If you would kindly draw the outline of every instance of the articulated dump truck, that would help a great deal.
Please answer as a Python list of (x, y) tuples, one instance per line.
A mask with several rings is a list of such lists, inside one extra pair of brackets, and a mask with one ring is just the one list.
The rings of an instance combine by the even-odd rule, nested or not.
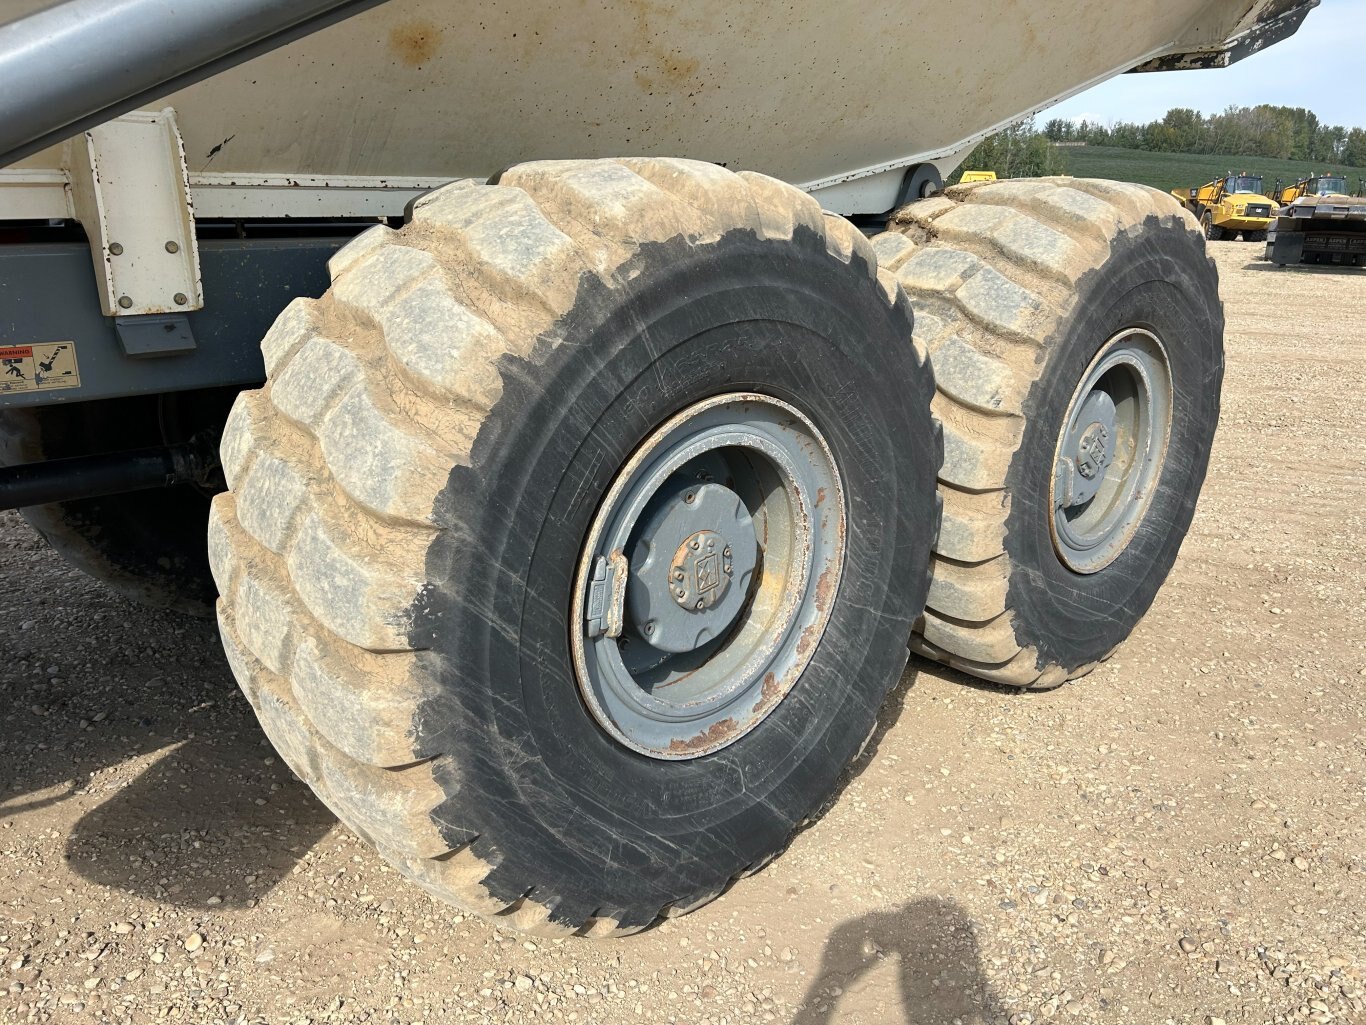
[(1267, 241), (1265, 258), (1280, 266), (1302, 263), (1321, 263), (1356, 266), (1366, 263), (1366, 196), (1350, 194), (1346, 178), (1334, 175), (1318, 175), (1301, 180), (1283, 189), (1277, 182), (1276, 199), (1279, 205)]
[(1274, 203), (1263, 192), (1263, 176), (1231, 173), (1202, 186), (1172, 190), (1172, 195), (1187, 208), (1200, 223), (1206, 238), (1213, 241), (1234, 239), (1240, 235), (1244, 241), (1264, 242), (1273, 217)]
[(912, 653), (1006, 687), (1044, 690), (1085, 675), (1122, 642), (1155, 598), (1191, 521), (1218, 417), (1224, 319), (1199, 223), (1166, 193), (1082, 178), (939, 185), (984, 135), (1112, 75), (1225, 65), (1295, 31), (1314, 0), (1045, 0), (977, 8), (917, 1), (467, 4), (453, 0), (10, 0), (0, 32), (0, 508), (16, 508), (68, 560), (135, 600), (217, 617), (231, 670), (284, 760), (348, 826), (432, 894), (516, 928), (550, 934), (620, 935), (698, 907), (770, 861), (835, 792)]

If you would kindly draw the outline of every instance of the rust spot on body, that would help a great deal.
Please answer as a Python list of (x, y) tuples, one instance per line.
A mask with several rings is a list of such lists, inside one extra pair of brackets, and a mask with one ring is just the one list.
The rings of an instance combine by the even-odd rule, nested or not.
[(694, 76), (699, 67), (699, 59), (692, 57), (687, 57), (679, 53), (657, 54), (658, 69), (662, 76), (671, 83), (682, 83)]
[(390, 46), (398, 60), (406, 66), (417, 68), (430, 62), (440, 45), (444, 33), (441, 29), (429, 21), (421, 20), (406, 23), (391, 30), (389, 38)]

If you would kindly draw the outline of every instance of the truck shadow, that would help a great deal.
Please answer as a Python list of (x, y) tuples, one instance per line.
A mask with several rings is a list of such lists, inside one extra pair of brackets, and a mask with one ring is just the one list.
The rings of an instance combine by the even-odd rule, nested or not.
[(249, 906), (292, 870), (297, 860), (337, 822), (273, 753), (227, 668), (213, 623), (135, 606), (68, 567), (11, 514), (0, 514), (0, 573), (11, 582), (30, 576), (0, 599), (0, 747), (0, 821), (22, 836), (65, 834), (65, 857), (71, 869), (86, 879), (159, 902), (191, 906)]
[(957, 902), (949, 898), (929, 897), (910, 901), (893, 910), (874, 912), (838, 925), (828, 940), (817, 976), (811, 984), (791, 1025), (822, 1025), (862, 1011), (869, 1021), (915, 1025), (970, 1025), (1005, 1022), (1006, 1012), (982, 970), (976, 927)]

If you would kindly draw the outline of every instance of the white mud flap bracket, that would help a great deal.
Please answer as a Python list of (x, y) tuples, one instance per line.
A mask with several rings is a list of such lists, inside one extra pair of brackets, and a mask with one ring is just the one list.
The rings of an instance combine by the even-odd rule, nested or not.
[(118, 318), (183, 314), (204, 307), (191, 197), (183, 145), (172, 108), (160, 111), (128, 113), (70, 140), (68, 158), (74, 212), (89, 236), (103, 313)]

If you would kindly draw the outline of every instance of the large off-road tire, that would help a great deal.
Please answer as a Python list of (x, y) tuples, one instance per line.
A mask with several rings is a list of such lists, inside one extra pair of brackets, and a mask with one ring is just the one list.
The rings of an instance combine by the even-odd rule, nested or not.
[[(829, 795), (871, 731), (879, 705), (904, 668), (911, 625), (924, 605), (941, 444), (928, 410), (933, 388), (924, 357), (910, 340), (911, 308), (857, 229), (775, 180), (681, 160), (605, 161), (520, 164), (489, 185), (451, 185), (422, 199), (402, 231), (375, 228), (336, 254), (328, 295), (291, 304), (262, 343), (270, 383), (238, 398), (221, 449), (231, 491), (215, 500), (209, 535), (224, 643), (237, 678), (279, 752), (330, 808), (401, 870), (437, 896), (524, 930), (599, 935), (628, 932), (710, 901), (735, 878), (764, 865)], [(636, 577), (606, 577), (632, 548), (601, 539), (644, 467), (708, 417), (768, 431), (798, 470), (784, 487), (810, 498), (808, 540), (825, 570), (798, 586), (773, 535), (754, 564), (757, 530), (721, 539), (733, 593), (752, 565), (756, 581), (737, 623), (754, 624), (784, 578), (804, 601), (802, 627), (774, 640), (789, 661), (751, 686), (711, 716), (675, 727), (623, 709), (621, 691), (598, 693), (593, 669), (614, 619), (637, 617)], [(658, 616), (660, 635), (685, 622), (694, 597), (718, 579), (699, 562), (677, 566)], [(741, 474), (734, 463), (690, 470), (674, 512)], [(687, 564), (745, 516), (732, 505), (715, 514), (726, 522), (662, 550)], [(628, 621), (632, 652), (655, 622)], [(719, 651), (747, 651), (734, 631)]]
[(944, 510), (927, 607), (913, 649), (980, 678), (1023, 687), (1046, 688), (1087, 672), (1124, 640), (1147, 610), (1176, 559), (1203, 481), (1219, 411), (1223, 322), (1214, 267), (1195, 219), (1160, 191), (1112, 182), (1064, 179), (1009, 182), (954, 188), (942, 196), (904, 207), (874, 243), (882, 267), (894, 272), (916, 308), (916, 339), (929, 349), (938, 389), (934, 407), (945, 434), (946, 459), (940, 477)]
[(1228, 238), (1228, 232), (1223, 228), (1215, 224), (1211, 213), (1206, 212), (1201, 219), (1201, 230), (1206, 240), (1211, 241), (1221, 241)]
[[(204, 617), (211, 616), (216, 593), (203, 541), (211, 494), (197, 487), (179, 486), (23, 508), (21, 514), (65, 560), (118, 593), (141, 604)], [(223, 422), (233, 392), (217, 389), (180, 395), (146, 396), (12, 410), (0, 417), (0, 464), (9, 465), (187, 441), (195, 431)]]
[(1265, 243), (1267, 240), (1268, 232), (1265, 228), (1260, 230), (1250, 230), (1242, 232), (1242, 240), (1254, 243)]

